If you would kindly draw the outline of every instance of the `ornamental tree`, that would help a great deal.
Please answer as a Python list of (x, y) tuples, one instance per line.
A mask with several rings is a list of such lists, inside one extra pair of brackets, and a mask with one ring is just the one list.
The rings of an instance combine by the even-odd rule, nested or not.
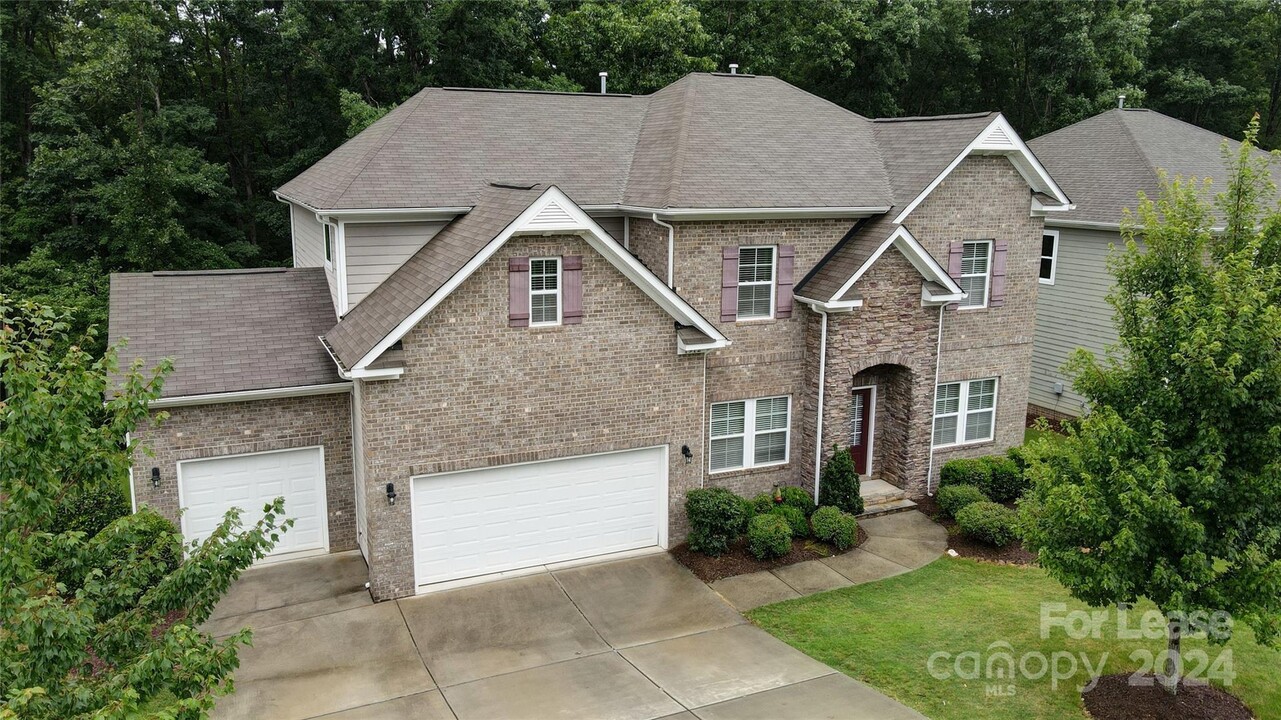
[(282, 518), (283, 500), (277, 499), (260, 522), (242, 532), (237, 511), (232, 511), (206, 541), (183, 546), (173, 525), (149, 510), (119, 518), (91, 537), (82, 531), (64, 529), (56, 514), (67, 493), (107, 492), (126, 475), (133, 446), (124, 437), (149, 418), (148, 402), (158, 396), (169, 362), (144, 377), (137, 365), (125, 375), (119, 390), (108, 393), (116, 367), (115, 349), (98, 360), (82, 349), (83, 341), (68, 345), (66, 318), (35, 304), (12, 305), (0, 294), (0, 543), (0, 719), (131, 718), (201, 718), (212, 708), (214, 697), (230, 691), (237, 647), (250, 641), (248, 629), (219, 642), (197, 629), (240, 572), (273, 548), (278, 532), (293, 523)]
[(1217, 195), (1218, 218), (1195, 181), (1163, 180), (1158, 199), (1140, 198), (1138, 212), (1124, 228), (1125, 248), (1109, 262), (1117, 284), (1108, 299), (1115, 311), (1120, 343), (1102, 360), (1081, 349), (1066, 366), (1092, 409), (1060, 447), (1042, 444), (1028, 467), (1033, 486), (1027, 505), (1027, 538), (1042, 566), (1077, 598), (1096, 606), (1150, 599), (1166, 615), (1169, 653), (1160, 671), (1162, 685), (1176, 693), (1182, 670), (1180, 635), (1192, 613), (1224, 611), (1253, 628), (1261, 642), (1275, 645), (1281, 625), (1281, 263), (1281, 214), (1263, 156), (1254, 148), (1257, 118), (1236, 152), (1224, 147), (1231, 170), (1226, 192)]

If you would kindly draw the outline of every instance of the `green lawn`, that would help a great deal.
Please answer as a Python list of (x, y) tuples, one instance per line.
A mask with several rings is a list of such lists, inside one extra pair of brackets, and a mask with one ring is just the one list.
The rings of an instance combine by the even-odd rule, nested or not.
[(1056, 432), (1052, 430), (1041, 430), (1034, 428), (1028, 428), (1025, 430), (1024, 445), (1035, 439), (1046, 437), (1059, 442), (1067, 436)]
[[(1089, 608), (1070, 599), (1066, 591), (1040, 569), (982, 563), (945, 557), (917, 571), (879, 582), (843, 589), (760, 608), (749, 613), (750, 618), (764, 629), (815, 658), (877, 688), (936, 720), (986, 718), (1086, 718), (1077, 688), (1089, 680), (1085, 669), (1053, 690), (1049, 674), (1037, 681), (1016, 677), (1012, 695), (988, 696), (984, 680), (935, 679), (926, 668), (931, 655), (939, 650), (954, 655), (976, 650), (986, 665), (990, 644), (1003, 640), (1011, 644), (1015, 659), (1036, 651), (1051, 659), (1056, 651), (1071, 652), (1079, 662), (1083, 651), (1097, 667), (1105, 651), (1108, 655), (1103, 673), (1134, 672), (1140, 665), (1129, 656), (1138, 649), (1163, 650), (1163, 641), (1118, 639), (1114, 613), (1101, 627), (1102, 639), (1072, 639), (1056, 628), (1046, 640), (1040, 636), (1041, 603), (1064, 602), (1068, 611)], [(1235, 679), (1228, 689), (1250, 705), (1260, 720), (1281, 719), (1281, 652), (1256, 645), (1249, 630), (1240, 625), (1226, 649), (1231, 649)], [(1211, 660), (1224, 650), (1199, 639), (1185, 639), (1185, 649), (1204, 649)], [(952, 662), (939, 662), (935, 668), (951, 669)], [(1035, 672), (1035, 660), (1028, 665)]]

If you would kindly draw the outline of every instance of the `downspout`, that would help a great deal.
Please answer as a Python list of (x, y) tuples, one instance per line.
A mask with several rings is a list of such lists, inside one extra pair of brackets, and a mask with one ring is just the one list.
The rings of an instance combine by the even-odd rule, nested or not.
[(667, 283), (670, 288), (674, 288), (673, 277), (674, 249), (674, 226), (659, 220), (657, 213), (653, 213), (652, 218), (653, 222), (668, 229), (667, 277)]
[(700, 462), (707, 464), (699, 471), (700, 483), (700, 488), (704, 487), (708, 469), (710, 465), (710, 459), (708, 455), (708, 438), (710, 434), (710, 428), (707, 422), (707, 394), (706, 385), (708, 352), (703, 352), (703, 369), (702, 400), (700, 434), (701, 438), (701, 451)]
[(816, 441), (814, 467), (814, 495), (816, 502), (819, 497), (821, 469), (821, 458), (823, 446), (822, 432), (823, 424), (825, 384), (826, 344), (828, 316), (828, 312), (821, 312), (821, 330), (817, 401), (816, 434)]
[(935, 430), (936, 423), (932, 420), (935, 412), (933, 406), (936, 401), (937, 391), (940, 375), (941, 344), (943, 332), (943, 324), (945, 304), (939, 306), (939, 322), (938, 337), (936, 347), (936, 358), (935, 393), (931, 398), (931, 411), (930, 416), (931, 422), (930, 445), (927, 475), (927, 495), (933, 496), (932, 487), (932, 473), (934, 462)]

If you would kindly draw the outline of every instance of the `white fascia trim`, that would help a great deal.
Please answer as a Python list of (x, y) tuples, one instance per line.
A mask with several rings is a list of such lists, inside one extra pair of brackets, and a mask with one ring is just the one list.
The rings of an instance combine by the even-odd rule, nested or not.
[(846, 218), (860, 218), (883, 214), (889, 210), (890, 206), (773, 207), (745, 208), (659, 208), (618, 204), (581, 205), (584, 212), (619, 212), (626, 215), (649, 218), (655, 215), (666, 220), (686, 220), (763, 219)]
[(952, 293), (964, 293), (957, 284), (912, 235), (905, 227), (899, 226), (840, 288), (832, 297), (830, 301), (835, 301), (844, 296), (876, 261), (892, 246), (897, 247), (919, 273), (927, 279), (942, 285)]
[[(728, 341), (719, 331), (626, 250), (556, 186), (551, 186), (419, 307), (399, 324), (352, 368), (352, 374), (364, 370), (393, 344), (401, 339), (439, 304), (486, 262), (512, 237), (519, 233), (548, 235), (565, 233), (581, 235), (592, 247), (683, 325), (691, 325), (714, 341)], [(552, 203), (558, 204), (568, 217), (562, 224), (540, 222), (531, 228), (526, 227)]]
[(316, 385), (241, 391), (160, 398), (149, 402), (149, 408), (164, 408), (215, 404), (323, 395), (350, 392), (352, 387), (350, 382)]
[(798, 302), (808, 305), (815, 310), (822, 313), (830, 313), (849, 312), (863, 305), (862, 299), (858, 299), (843, 301), (834, 301), (824, 302), (797, 295), (793, 295), (793, 299)]
[(922, 305), (946, 304), (960, 301), (968, 297), (967, 293), (962, 292), (943, 294), (931, 294), (927, 286), (923, 283), (922, 288)]
[[(1057, 217), (1047, 217), (1044, 224), (1048, 228), (1066, 228), (1120, 232), (1122, 228), (1122, 223), (1088, 221)], [(1210, 228), (1211, 234), (1223, 234), (1226, 230), (1225, 226), (1215, 226)], [(1136, 232), (1140, 232), (1144, 229), (1142, 225), (1134, 224), (1133, 228)]]
[(472, 206), (453, 206), (410, 208), (359, 208), (325, 209), (318, 208), (274, 190), (273, 195), (280, 201), (295, 204), (314, 213), (319, 217), (329, 217), (372, 222), (380, 221), (434, 220), (445, 220), (470, 212)]
[[(1003, 115), (999, 114), (988, 126), (974, 138), (958, 156), (910, 203), (892, 221), (901, 224), (916, 207), (965, 159), (973, 154), (998, 154), (1007, 156), (1030, 186), (1055, 198), (1065, 209), (1072, 204), (1069, 199), (1037, 159)], [(988, 138), (995, 134), (1003, 135), (1007, 140), (1003, 142), (994, 142)]]
[(693, 345), (687, 344), (677, 335), (677, 350), (680, 355), (706, 352), (727, 347), (732, 343), (728, 340), (718, 340), (713, 342)]
[(1067, 212), (1076, 209), (1076, 203), (1045, 205), (1039, 198), (1033, 197), (1031, 211), (1033, 216), (1043, 216), (1049, 213)]

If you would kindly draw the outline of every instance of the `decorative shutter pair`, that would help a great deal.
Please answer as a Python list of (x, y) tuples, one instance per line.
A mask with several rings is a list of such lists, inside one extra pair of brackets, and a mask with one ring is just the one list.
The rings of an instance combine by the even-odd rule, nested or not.
[[(1004, 305), (1006, 278), (1006, 268), (1009, 243), (1005, 241), (994, 241), (990, 272), (990, 282), (988, 292), (988, 307), (1000, 307)], [(964, 242), (954, 242), (949, 245), (948, 275), (955, 280), (959, 280), (961, 276), (961, 263), (964, 250)], [(947, 304), (947, 309), (954, 310), (960, 307), (958, 303)]]
[[(582, 323), (582, 256), (562, 256), (561, 261), (561, 310), (562, 324), (569, 325)], [(529, 281), (530, 263), (528, 257), (511, 257), (509, 261), (509, 327), (528, 327), (530, 318), (529, 299)]]
[[(791, 318), (793, 306), (794, 245), (778, 245), (777, 250), (775, 285), (775, 317), (780, 319)], [(737, 246), (722, 248), (722, 277), (721, 322), (735, 322), (737, 318), (738, 298), (739, 250)]]

